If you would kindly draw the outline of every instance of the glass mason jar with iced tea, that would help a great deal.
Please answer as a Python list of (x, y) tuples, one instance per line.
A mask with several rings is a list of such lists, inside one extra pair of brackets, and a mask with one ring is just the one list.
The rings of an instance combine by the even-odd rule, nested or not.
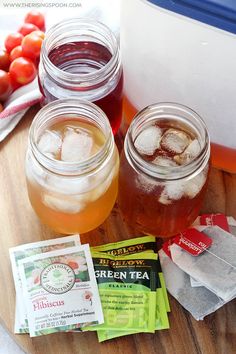
[(117, 195), (119, 156), (109, 122), (103, 111), (93, 103), (72, 99), (64, 99), (51, 102), (40, 110), (34, 119), (30, 129), (28, 149), (26, 157), (26, 173), (29, 198), (34, 209), (42, 222), (57, 232), (65, 234), (82, 233), (92, 230), (101, 224), (108, 216), (115, 202)]
[(127, 223), (140, 232), (165, 237), (172, 236), (190, 226), (199, 213), (206, 189), (209, 171), (209, 163), (210, 151), (209, 136), (205, 124), (198, 114), (185, 106), (171, 103), (162, 103), (148, 106), (137, 114), (131, 124), (125, 138), (124, 150), (121, 157), (121, 161), (119, 181), (119, 195), (118, 199), (120, 208)]
[(118, 43), (114, 35), (106, 25), (91, 19), (73, 18), (61, 22), (52, 27), (46, 34), (42, 47), (39, 68), (39, 80), (40, 88), (46, 103), (57, 99), (71, 97), (87, 100), (96, 104), (105, 112), (111, 124), (114, 135), (120, 127), (122, 115), (122, 101), (123, 79), (122, 68)]

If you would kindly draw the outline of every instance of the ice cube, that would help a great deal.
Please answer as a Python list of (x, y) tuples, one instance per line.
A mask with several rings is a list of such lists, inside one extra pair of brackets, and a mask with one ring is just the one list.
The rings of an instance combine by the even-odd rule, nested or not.
[(201, 148), (199, 143), (197, 139), (194, 139), (183, 152), (182, 154), (174, 156), (174, 160), (179, 164), (181, 165), (186, 164), (192, 161), (200, 152)]
[(61, 155), (61, 159), (62, 161), (71, 162), (77, 162), (85, 160), (91, 156), (91, 154), (93, 146), (93, 140), (91, 136), (90, 136), (86, 133), (82, 131), (79, 132), (75, 130), (70, 128), (65, 133), (64, 138), (62, 144)]
[(168, 157), (160, 156), (158, 156), (151, 162), (158, 166), (169, 167), (175, 167), (179, 165), (175, 162), (175, 161)]
[(46, 130), (41, 136), (38, 142), (38, 148), (43, 154), (56, 158), (61, 148), (62, 142), (62, 140), (59, 134), (54, 131)]
[(136, 187), (147, 193), (150, 193), (154, 191), (154, 189), (161, 185), (161, 184), (154, 179), (150, 178), (149, 177), (145, 175), (139, 174), (135, 179), (135, 181)]
[(188, 181), (184, 184), (184, 193), (187, 197), (191, 199), (195, 197), (201, 190), (206, 181), (206, 171), (202, 171), (202, 172), (192, 179)]
[(171, 128), (164, 133), (160, 142), (161, 148), (166, 151), (175, 154), (181, 154), (186, 148), (190, 142), (190, 138), (185, 132)]
[(70, 195), (73, 196), (83, 194), (88, 192), (91, 188), (92, 179), (90, 176), (86, 176), (77, 177), (79, 176), (72, 177), (74, 176), (65, 177), (60, 175), (52, 174), (48, 174), (45, 179), (44, 185), (45, 187), (49, 192), (60, 193), (66, 196)]
[(151, 155), (153, 155), (156, 149), (158, 149), (160, 145), (160, 141), (162, 133), (161, 129), (159, 127), (155, 126), (150, 126), (141, 132), (136, 139), (134, 144), (136, 148), (140, 154)]
[(184, 183), (181, 181), (170, 181), (168, 184), (167, 182), (159, 198), (159, 202), (165, 205), (167, 205), (171, 204), (173, 200), (175, 201), (180, 199), (183, 197), (184, 193)]
[(49, 194), (43, 194), (42, 198), (42, 202), (48, 207), (54, 210), (62, 212), (71, 214), (75, 214), (80, 212), (85, 208), (86, 204), (83, 200), (78, 200), (75, 198), (68, 198), (70, 197), (65, 198), (65, 196), (57, 196)]

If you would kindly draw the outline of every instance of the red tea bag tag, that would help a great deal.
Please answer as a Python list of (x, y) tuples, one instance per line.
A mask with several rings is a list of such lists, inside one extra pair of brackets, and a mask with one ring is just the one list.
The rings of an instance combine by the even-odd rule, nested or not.
[(226, 216), (223, 214), (204, 214), (200, 216), (200, 225), (214, 226), (218, 226), (224, 230), (228, 232), (230, 232), (228, 222)]
[(174, 240), (174, 243), (178, 245), (189, 253), (194, 256), (198, 256), (208, 248), (210, 247), (212, 243), (212, 239), (203, 233), (193, 228), (191, 228), (184, 231), (184, 232), (177, 235)]
[(170, 246), (174, 243), (174, 239), (172, 239), (174, 238), (170, 239), (165, 242), (164, 243), (162, 246), (163, 251), (164, 251), (169, 258), (172, 259), (170, 250)]

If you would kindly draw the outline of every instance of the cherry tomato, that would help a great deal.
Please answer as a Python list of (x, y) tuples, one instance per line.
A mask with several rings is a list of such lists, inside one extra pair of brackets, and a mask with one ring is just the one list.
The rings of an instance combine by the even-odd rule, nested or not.
[(37, 30), (35, 31), (34, 31), (30, 34), (34, 34), (38, 36), (43, 39), (45, 38), (45, 33), (43, 31)]
[(3, 110), (4, 109), (2, 104), (0, 102), (0, 114)]
[(24, 22), (26, 23), (30, 23), (35, 25), (41, 30), (45, 30), (45, 22), (44, 15), (38, 11), (36, 10), (31, 10), (26, 16)]
[(11, 63), (9, 71), (11, 76), (12, 80), (19, 84), (24, 85), (30, 83), (35, 78), (37, 74), (37, 70), (34, 64), (30, 59), (22, 57), (18, 57), (20, 58), (17, 58)]
[(9, 75), (6, 71), (0, 70), (0, 99), (1, 101), (5, 101), (10, 95), (12, 93), (12, 89), (11, 80)]
[(36, 31), (24, 37), (23, 41), (22, 42), (22, 48), (23, 56), (25, 56), (34, 59), (38, 57), (39, 57), (43, 40), (37, 33), (40, 31)]
[(23, 55), (22, 50), (22, 46), (18, 46), (14, 48), (10, 53), (10, 60), (11, 62), (16, 59), (16, 58), (24, 56)]
[(0, 69), (3, 70), (7, 71), (9, 67), (10, 63), (9, 55), (6, 50), (0, 49)]
[(24, 36), (25, 36), (31, 33), (31, 32), (39, 30), (39, 28), (35, 25), (31, 23), (25, 23), (19, 28), (18, 32), (22, 34)]
[(8, 35), (5, 41), (5, 47), (8, 52), (9, 53), (10, 53), (12, 49), (19, 45), (21, 45), (22, 39), (24, 38), (22, 34), (20, 33), (13, 33)]

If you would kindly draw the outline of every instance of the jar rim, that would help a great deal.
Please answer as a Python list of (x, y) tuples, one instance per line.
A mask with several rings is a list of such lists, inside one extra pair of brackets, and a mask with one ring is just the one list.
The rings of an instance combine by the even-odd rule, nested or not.
[[(125, 138), (124, 147), (125, 154), (128, 161), (134, 169), (140, 170), (149, 176), (161, 180), (176, 180), (185, 178), (188, 179), (193, 177), (204, 169), (210, 158), (210, 139), (208, 130), (204, 121), (199, 115), (198, 113), (186, 106), (178, 103), (170, 102), (162, 102), (160, 103), (155, 103), (147, 106), (136, 114), (132, 121)], [(144, 159), (134, 146), (134, 141), (140, 131), (141, 127), (150, 126), (150, 121), (158, 121), (158, 119), (165, 119), (168, 109), (169, 111), (168, 118), (172, 117), (177, 120), (178, 118), (189, 125), (194, 124), (195, 126), (195, 130), (198, 130), (199, 134), (201, 129), (202, 140), (205, 142), (202, 144), (201, 149), (197, 156), (193, 158), (190, 162), (182, 165), (174, 166), (160, 166), (152, 163)]]
[[(119, 70), (121, 65), (120, 58), (120, 52), (118, 43), (115, 36), (108, 26), (99, 21), (89, 18), (74, 17), (59, 22), (50, 28), (46, 33), (45, 39), (44, 39), (41, 52), (41, 60), (46, 70), (53, 79), (58, 82), (58, 81), (62, 84), (66, 83), (69, 87), (75, 85), (79, 85), (84, 87), (89, 86), (95, 86), (107, 80), (112, 76), (115, 76)], [(105, 41), (109, 42), (109, 50), (111, 53), (111, 58), (103, 67), (91, 73), (79, 74), (70, 73), (59, 68), (51, 62), (48, 56), (49, 52), (54, 48), (60, 39), (65, 38), (69, 36), (70, 30), (75, 31), (83, 30), (85, 34), (86, 31), (92, 39), (96, 39), (98, 35), (102, 36)], [(83, 35), (77, 34), (78, 38)]]
[[(44, 168), (53, 173), (61, 175), (81, 175), (93, 173), (96, 170), (101, 167), (106, 160), (109, 159), (113, 152), (114, 146), (114, 138), (109, 121), (105, 113), (95, 104), (85, 100), (69, 98), (64, 99), (59, 99), (49, 103), (39, 110), (34, 118), (30, 127), (29, 134), (28, 143), (35, 158), (42, 166)], [(93, 123), (102, 131), (106, 139), (103, 146), (99, 150), (97, 153), (81, 161), (63, 161), (54, 159), (40, 151), (37, 143), (40, 133), (46, 125), (54, 120), (58, 117), (64, 117), (68, 115), (68, 120), (74, 119), (71, 115), (90, 120)]]

